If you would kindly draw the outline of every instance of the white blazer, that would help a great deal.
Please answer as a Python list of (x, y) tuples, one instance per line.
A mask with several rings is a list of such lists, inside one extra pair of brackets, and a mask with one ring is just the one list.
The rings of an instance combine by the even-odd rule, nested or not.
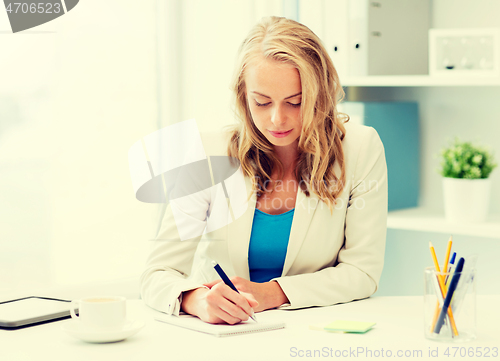
[[(387, 207), (387, 170), (383, 145), (376, 131), (370, 127), (346, 123), (346, 135), (343, 142), (346, 170), (346, 184), (332, 213), (326, 204), (312, 193), (308, 198), (299, 188), (282, 276), (276, 279), (289, 300), (288, 304), (279, 307), (290, 309), (337, 304), (368, 297), (376, 291), (383, 266), (386, 235)], [(145, 270), (141, 276), (141, 295), (146, 304), (153, 308), (168, 314), (179, 314), (182, 292), (201, 287), (206, 283), (219, 278), (210, 262), (215, 259), (230, 277), (239, 276), (249, 280), (248, 250), (257, 196), (253, 193), (242, 216), (225, 226), (193, 240), (181, 241), (174, 218), (171, 203), (166, 209), (158, 236), (152, 242)], [(213, 192), (209, 192), (200, 201), (200, 214), (190, 218), (189, 222), (204, 226), (213, 198)], [(244, 178), (249, 195), (251, 190), (250, 179)]]

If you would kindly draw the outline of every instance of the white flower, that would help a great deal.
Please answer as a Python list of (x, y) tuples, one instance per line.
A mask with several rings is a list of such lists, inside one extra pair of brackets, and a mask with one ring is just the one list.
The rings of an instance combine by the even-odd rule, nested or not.
[(481, 154), (477, 154), (472, 158), (472, 162), (475, 164), (480, 164), (482, 160), (482, 158), (483, 158)]
[(481, 169), (480, 171), (479, 167), (475, 166), (470, 169), (470, 174), (475, 178), (480, 178), (481, 176)]

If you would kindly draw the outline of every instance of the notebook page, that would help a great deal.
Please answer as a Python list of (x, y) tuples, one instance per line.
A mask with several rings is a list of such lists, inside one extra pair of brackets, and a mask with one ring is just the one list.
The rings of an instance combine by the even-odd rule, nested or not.
[(155, 313), (154, 318), (159, 321), (188, 329), (213, 335), (219, 337), (229, 336), (259, 332), (267, 331), (285, 328), (286, 326), (284, 322), (260, 322), (256, 323), (251, 320), (234, 325), (222, 324), (210, 324), (203, 321), (196, 317), (189, 315), (172, 316), (160, 313)]

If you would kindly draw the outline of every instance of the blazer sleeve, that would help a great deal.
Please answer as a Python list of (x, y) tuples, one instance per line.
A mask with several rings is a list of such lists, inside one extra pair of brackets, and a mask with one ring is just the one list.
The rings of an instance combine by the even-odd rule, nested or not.
[[(166, 208), (160, 229), (156, 238), (151, 241), (150, 250), (146, 263), (146, 267), (140, 278), (141, 296), (147, 305), (157, 310), (170, 314), (179, 315), (183, 292), (205, 286), (193, 281), (188, 278), (191, 272), (194, 256), (206, 224), (206, 217), (210, 203), (209, 190), (190, 197), (186, 197), (181, 201), (171, 201)], [(184, 238), (182, 232), (189, 234), (200, 234), (189, 239)]]
[[(149, 253), (146, 262), (146, 266), (140, 278), (141, 296), (147, 305), (157, 310), (170, 314), (179, 315), (183, 292), (205, 286), (191, 276), (196, 251), (204, 233), (213, 226), (213, 222), (217, 223), (219, 210), (217, 199), (219, 199), (221, 187), (208, 187), (201, 175), (206, 173), (199, 174), (204, 170), (194, 167), (183, 167), (172, 185), (167, 184), (169, 203), (166, 208), (159, 231), (155, 239), (151, 241)], [(225, 155), (227, 143), (230, 133), (219, 133), (201, 133), (204, 149), (207, 155)], [(222, 197), (223, 204), (226, 197)]]
[(338, 253), (337, 262), (335, 266), (325, 268), (312, 273), (281, 277), (276, 279), (291, 303), (279, 307), (285, 309), (292, 309), (313, 306), (321, 306), (347, 302), (368, 297), (376, 291), (383, 267), (387, 226), (387, 208), (388, 204), (387, 171), (385, 156), (383, 145), (376, 131), (368, 127), (361, 142), (356, 142), (360, 147), (355, 166), (351, 184), (347, 183), (350, 187), (349, 200), (347, 206), (345, 218), (344, 243)]

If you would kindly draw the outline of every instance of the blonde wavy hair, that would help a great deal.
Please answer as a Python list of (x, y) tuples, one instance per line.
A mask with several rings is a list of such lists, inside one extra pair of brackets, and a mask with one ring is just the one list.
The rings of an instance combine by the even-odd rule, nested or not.
[[(228, 155), (239, 160), (245, 175), (251, 178), (254, 190), (258, 196), (269, 189), (265, 186), (270, 182), (272, 172), (276, 166), (281, 179), (283, 175), (283, 165), (273, 151), (273, 146), (257, 128), (253, 122), (247, 101), (245, 79), (245, 70), (253, 60), (260, 58), (271, 59), (293, 65), (299, 72), (302, 88), (301, 116), (302, 128), (298, 143), (299, 155), (295, 172), (295, 179), (308, 197), (311, 191), (328, 204), (331, 211), (345, 184), (345, 166), (342, 142), (346, 132), (343, 124), (349, 120), (348, 116), (338, 112), (336, 106), (344, 97), (344, 92), (340, 84), (338, 75), (330, 58), (320, 40), (309, 28), (293, 20), (275, 16), (264, 18), (252, 29), (240, 48), (237, 64), (232, 86), (235, 98), (235, 111), (239, 122), (232, 130), (228, 148)], [(336, 175), (334, 171), (335, 161), (340, 169), (340, 175)]]

